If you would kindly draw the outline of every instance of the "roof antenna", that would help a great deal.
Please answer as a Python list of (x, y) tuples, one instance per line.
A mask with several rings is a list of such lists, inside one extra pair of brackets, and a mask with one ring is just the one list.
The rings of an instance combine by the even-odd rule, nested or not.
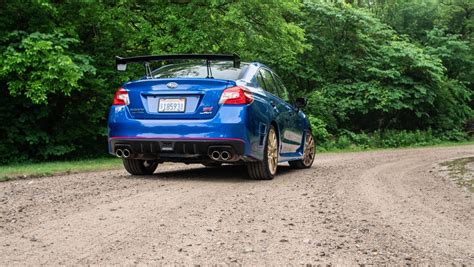
[(211, 68), (210, 61), (208, 58), (206, 61), (207, 73), (207, 77), (205, 78), (213, 78), (212, 72)]

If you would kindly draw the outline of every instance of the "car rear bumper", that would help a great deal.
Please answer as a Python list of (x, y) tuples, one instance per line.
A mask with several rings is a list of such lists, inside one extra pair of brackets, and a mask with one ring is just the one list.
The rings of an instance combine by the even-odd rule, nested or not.
[(232, 156), (226, 161), (233, 162), (240, 160), (245, 160), (244, 153), (245, 143), (242, 139), (220, 138), (208, 138), (204, 139), (192, 138), (146, 138), (124, 137), (113, 137), (108, 139), (111, 150), (111, 154), (116, 154), (118, 150), (129, 149), (130, 155), (126, 158), (147, 159), (160, 159), (163, 161), (186, 161), (190, 162), (194, 161), (199, 162), (210, 160), (212, 152), (217, 151), (227, 151)]
[(232, 153), (232, 158), (228, 161), (251, 160), (248, 156), (250, 151), (249, 138), (245, 118), (246, 109), (242, 107), (232, 107), (232, 109), (221, 108), (217, 115), (213, 119), (203, 120), (170, 120), (132, 119), (125, 106), (112, 106), (109, 116), (109, 153), (115, 155), (118, 149), (129, 149), (131, 158), (148, 159), (159, 159), (166, 161), (202, 162), (210, 159), (210, 154), (214, 148)]

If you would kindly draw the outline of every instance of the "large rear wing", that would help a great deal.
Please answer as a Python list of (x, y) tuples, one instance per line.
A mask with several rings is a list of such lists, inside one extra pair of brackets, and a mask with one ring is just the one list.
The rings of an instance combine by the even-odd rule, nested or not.
[(235, 68), (240, 68), (240, 57), (236, 54), (176, 54), (174, 55), (151, 55), (130, 57), (124, 58), (117, 56), (116, 59), (116, 69), (119, 71), (125, 71), (128, 63), (144, 63), (147, 77), (152, 77), (150, 66), (150, 62), (163, 61), (186, 60), (206, 60), (206, 63), (208, 71), (208, 77), (212, 77), (212, 73), (210, 67), (210, 61), (216, 61), (214, 60), (225, 61), (232, 61)]

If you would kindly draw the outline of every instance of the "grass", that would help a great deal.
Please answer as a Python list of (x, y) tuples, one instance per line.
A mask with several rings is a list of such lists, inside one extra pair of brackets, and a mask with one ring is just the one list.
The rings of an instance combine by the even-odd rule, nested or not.
[[(0, 182), (20, 178), (27, 178), (49, 176), (73, 173), (117, 169), (122, 168), (122, 163), (120, 159), (114, 158), (99, 158), (93, 159), (71, 161), (61, 161), (38, 163), (18, 163), (4, 166), (0, 166)], [(360, 146), (351, 146), (343, 149), (333, 148), (326, 151), (317, 152), (320, 153), (337, 153), (350, 152), (371, 151), (391, 149), (395, 148), (368, 148)], [(420, 145), (404, 147), (399, 148), (427, 147), (441, 147), (465, 145), (470, 145), (474, 144), (474, 141), (468, 141), (464, 142), (444, 142), (439, 144), (422, 146)]]
[(474, 193), (474, 175), (472, 167), (468, 167), (471, 163), (474, 167), (474, 157), (469, 157), (465, 158), (461, 158), (454, 160), (442, 163), (441, 166), (447, 167), (448, 172), (451, 178), (459, 185), (467, 188), (469, 191)]
[(406, 146), (402, 146), (394, 148), (392, 147), (366, 147), (354, 145), (344, 148), (338, 148), (334, 147), (326, 149), (317, 150), (317, 153), (336, 153), (355, 152), (372, 151), (385, 150), (404, 149), (409, 148), (440, 147), (447, 147), (467, 145), (474, 145), (474, 140), (469, 141), (460, 141), (462, 142), (456, 141), (446, 141), (441, 143), (435, 144), (431, 144), (421, 145), (421, 144)]
[(82, 172), (108, 170), (120, 168), (122, 164), (121, 160), (117, 158), (99, 158), (93, 159), (71, 161), (61, 161), (38, 163), (18, 163), (4, 166), (0, 166), (0, 181), (6, 181), (17, 178), (26, 178), (47, 176), (65, 174)]

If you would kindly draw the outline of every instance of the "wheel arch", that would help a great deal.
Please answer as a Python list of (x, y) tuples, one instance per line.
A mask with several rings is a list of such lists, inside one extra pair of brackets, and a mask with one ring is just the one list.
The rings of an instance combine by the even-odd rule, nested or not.
[(273, 120), (270, 122), (270, 126), (273, 126), (276, 132), (277, 139), (278, 145), (279, 147), (281, 144), (281, 137), (280, 135), (281, 133), (277, 123), (275, 120)]

